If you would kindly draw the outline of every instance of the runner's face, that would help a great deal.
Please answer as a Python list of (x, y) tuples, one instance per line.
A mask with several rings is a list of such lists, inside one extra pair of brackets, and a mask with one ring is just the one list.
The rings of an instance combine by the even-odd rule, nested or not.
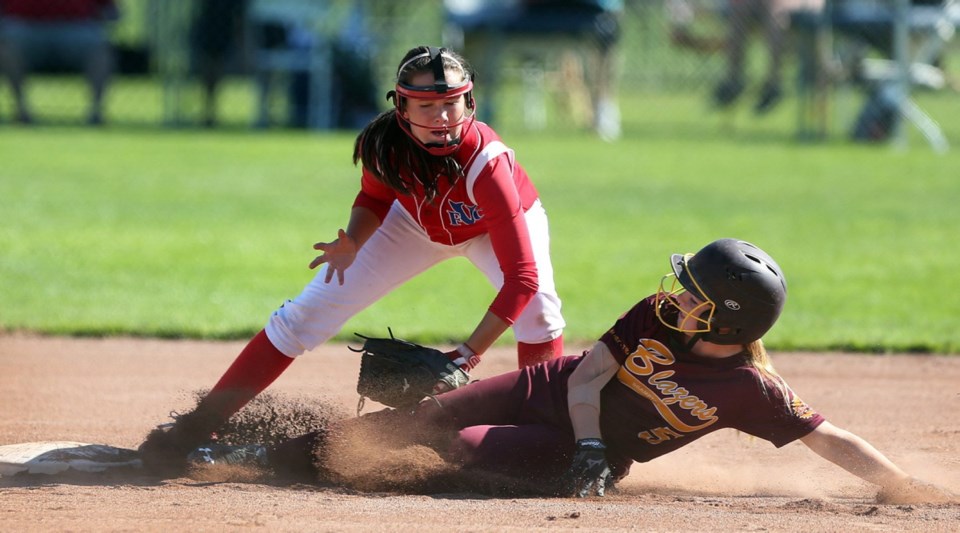
[(677, 321), (677, 326), (680, 331), (703, 331), (706, 325), (701, 317), (708, 308), (708, 304), (688, 291), (683, 291), (676, 295), (677, 306), (680, 310)]
[[(465, 112), (465, 98), (462, 94), (451, 98), (428, 99), (408, 98), (403, 117), (410, 123), (411, 131), (418, 140), (427, 145), (447, 145), (459, 139), (462, 129), (462, 123)], [(429, 86), (434, 84), (433, 72), (424, 72), (416, 75), (410, 80), (410, 84), (416, 86)], [(450, 84), (459, 83), (463, 80), (451, 80), (449, 72), (447, 80)]]

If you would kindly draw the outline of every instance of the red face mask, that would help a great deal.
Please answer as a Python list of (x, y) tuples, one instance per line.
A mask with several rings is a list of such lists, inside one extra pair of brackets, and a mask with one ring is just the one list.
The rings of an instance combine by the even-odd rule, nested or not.
[[(411, 58), (402, 64), (398, 70), (398, 79), (395, 90), (388, 92), (387, 98), (393, 101), (395, 107), (397, 120), (402, 129), (419, 145), (433, 155), (440, 156), (450, 155), (457, 150), (464, 130), (472, 124), (475, 116), (475, 104), (472, 94), (473, 83), (464, 67), (452, 56), (445, 54), (446, 50), (431, 47), (429, 51)], [(452, 121), (439, 128), (435, 125), (413, 122), (406, 116), (405, 107), (410, 98), (425, 100), (446, 100), (464, 95), (466, 111)], [(424, 58), (429, 58), (434, 77), (434, 85), (416, 86), (399, 81), (400, 76), (411, 63)], [(413, 133), (411, 126), (431, 130), (443, 130), (444, 143), (430, 143), (422, 141)], [(448, 83), (444, 66), (444, 59), (451, 60), (458, 66), (463, 74), (462, 82), (452, 84)], [(450, 139), (447, 133), (461, 125), (459, 137)]]

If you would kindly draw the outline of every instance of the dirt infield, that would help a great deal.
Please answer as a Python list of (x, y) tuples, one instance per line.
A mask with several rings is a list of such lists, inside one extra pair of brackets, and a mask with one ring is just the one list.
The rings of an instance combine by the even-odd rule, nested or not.
[[(304, 484), (214, 481), (191, 478), (156, 480), (139, 473), (76, 477), (17, 476), (0, 479), (0, 521), (5, 531), (251, 531), (523, 531), (536, 530), (743, 531), (957, 531), (960, 527), (960, 504), (883, 505), (875, 502), (876, 488), (829, 464), (796, 442), (779, 450), (731, 431), (718, 431), (668, 456), (634, 468), (617, 493), (602, 499), (494, 498), (474, 493), (407, 495), (362, 492)], [(165, 421), (168, 411), (190, 407), (193, 391), (211, 386), (242, 347), (241, 343), (107, 339), (69, 339), (0, 334), (0, 444), (45, 440), (71, 440), (135, 447), (154, 425)], [(911, 473), (960, 492), (960, 357), (773, 353), (776, 366), (802, 398), (836, 424), (861, 435)], [(323, 399), (352, 412), (356, 407), (357, 356), (341, 345), (329, 345), (303, 356), (269, 389), (278, 393)], [(490, 352), (474, 376), (479, 378), (512, 369), (516, 358), (510, 349)]]

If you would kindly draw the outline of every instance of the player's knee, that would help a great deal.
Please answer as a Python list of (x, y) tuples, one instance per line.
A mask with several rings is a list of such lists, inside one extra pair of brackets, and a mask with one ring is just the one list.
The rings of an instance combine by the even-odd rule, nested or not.
[(565, 326), (565, 322), (560, 311), (560, 301), (556, 296), (539, 293), (529, 303), (513, 326), (515, 340), (522, 343), (533, 344), (540, 344), (553, 341), (561, 336)]

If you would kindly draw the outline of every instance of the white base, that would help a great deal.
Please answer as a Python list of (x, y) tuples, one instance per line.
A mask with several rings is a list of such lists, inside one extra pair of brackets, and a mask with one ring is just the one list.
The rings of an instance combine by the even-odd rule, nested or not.
[(36, 474), (55, 474), (70, 470), (82, 472), (101, 472), (116, 468), (140, 468), (142, 464), (135, 450), (120, 448), (114, 446), (67, 441), (47, 441), (4, 445), (0, 446), (0, 476), (11, 476), (19, 473)]

